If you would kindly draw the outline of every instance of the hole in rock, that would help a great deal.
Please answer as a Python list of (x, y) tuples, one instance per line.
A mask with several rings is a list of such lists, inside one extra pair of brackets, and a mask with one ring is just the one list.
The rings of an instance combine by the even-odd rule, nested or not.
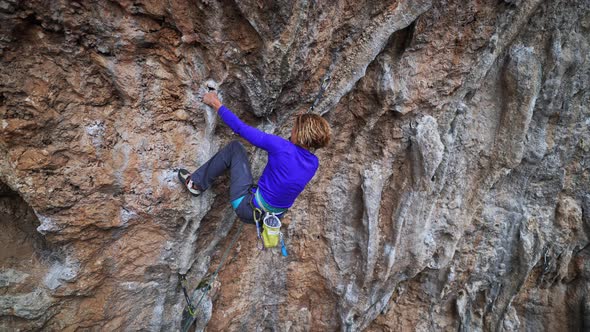
[(410, 46), (412, 42), (416, 25), (416, 20), (409, 25), (405, 28), (395, 32), (393, 36), (395, 40), (393, 45), (396, 57), (401, 57)]
[[(57, 258), (42, 235), (37, 230), (40, 222), (32, 208), (24, 201), (20, 195), (5, 184), (0, 181), (0, 242), (2, 246), (0, 253), (0, 294), (6, 301), (0, 304), (0, 309), (6, 314), (0, 315), (0, 328), (5, 327), (11, 330), (29, 330), (33, 327), (42, 326), (51, 315), (48, 311), (51, 300), (48, 296), (48, 291), (45, 280), (50, 266)], [(32, 305), (29, 298), (35, 298), (36, 304)]]
[(0, 181), (0, 228), (3, 230), (0, 233), (0, 241), (3, 245), (3, 249), (0, 253), (0, 267), (5, 269), (8, 268), (24, 268), (24, 270), (29, 270), (31, 261), (34, 257), (42, 258), (48, 249), (46, 242), (42, 235), (36, 230), (40, 223), (32, 208), (21, 198), (19, 194)]

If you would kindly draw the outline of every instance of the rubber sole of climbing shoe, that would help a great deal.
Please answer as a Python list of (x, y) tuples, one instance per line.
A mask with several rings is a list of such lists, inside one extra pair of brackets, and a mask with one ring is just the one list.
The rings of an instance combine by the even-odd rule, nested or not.
[(192, 180), (190, 180), (190, 176), (191, 174), (188, 170), (184, 169), (179, 169), (178, 172), (178, 178), (179, 180), (186, 189), (194, 196), (198, 196), (202, 193), (201, 192), (200, 190), (194, 188)]

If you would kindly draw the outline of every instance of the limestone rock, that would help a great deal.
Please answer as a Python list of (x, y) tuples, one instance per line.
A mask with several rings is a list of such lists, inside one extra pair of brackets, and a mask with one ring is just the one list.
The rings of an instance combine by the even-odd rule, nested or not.
[[(333, 127), (332, 144), (317, 152), (321, 169), (284, 219), (288, 258), (273, 250), (257, 251), (255, 228), (246, 224), (200, 309), (197, 330), (226, 331), (513, 331), (584, 331), (590, 326), (590, 138), (590, 5), (588, 1), (520, 0), (493, 2), (448, 0), (344, 1), (155, 1), (0, 0), (0, 303), (0, 330), (180, 330), (184, 305), (178, 274), (187, 274), (190, 292), (214, 272), (239, 223), (228, 203), (227, 177), (196, 199), (181, 189), (174, 169), (195, 169), (235, 136), (200, 99), (207, 90), (217, 90), (226, 105), (250, 125), (275, 134), (289, 136), (293, 115), (307, 111), (323, 114)], [(261, 173), (266, 154), (248, 146), (255, 176)]]
[(425, 117), (417, 121), (416, 127), (415, 131), (416, 131), (413, 141), (415, 145), (416, 163), (420, 163), (419, 169), (415, 172), (417, 177), (422, 176), (431, 179), (443, 158), (444, 146), (439, 135), (436, 119), (430, 116), (425, 116)]

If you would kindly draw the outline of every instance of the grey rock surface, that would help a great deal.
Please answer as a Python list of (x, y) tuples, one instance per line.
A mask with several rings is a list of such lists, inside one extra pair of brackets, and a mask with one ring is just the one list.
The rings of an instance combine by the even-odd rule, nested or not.
[[(309, 111), (323, 115), (334, 128), (330, 147), (317, 151), (321, 168), (283, 221), (289, 256), (284, 259), (277, 250), (257, 251), (255, 227), (245, 226), (200, 309), (197, 331), (586, 331), (590, 327), (590, 1), (436, 1), (136, 1), (0, 1), (0, 242), (6, 245), (0, 254), (0, 330), (128, 330), (167, 331), (180, 329), (185, 304), (179, 284), (179, 274), (186, 274), (192, 290), (215, 271), (239, 224), (228, 202), (226, 177), (197, 199), (187, 194), (177, 182), (175, 168), (195, 169), (235, 136), (200, 99), (204, 92), (216, 88), (226, 105), (250, 125), (288, 138), (294, 114)], [(266, 162), (265, 153), (248, 146), (255, 175), (259, 175)]]

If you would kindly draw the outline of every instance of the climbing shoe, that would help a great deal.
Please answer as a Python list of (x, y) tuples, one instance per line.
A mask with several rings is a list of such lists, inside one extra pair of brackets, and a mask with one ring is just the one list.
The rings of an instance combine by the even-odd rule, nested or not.
[(198, 196), (201, 194), (202, 190), (199, 189), (197, 185), (193, 183), (190, 176), (191, 174), (188, 170), (184, 169), (179, 169), (178, 172), (178, 177), (181, 182), (189, 191), (193, 196)]

